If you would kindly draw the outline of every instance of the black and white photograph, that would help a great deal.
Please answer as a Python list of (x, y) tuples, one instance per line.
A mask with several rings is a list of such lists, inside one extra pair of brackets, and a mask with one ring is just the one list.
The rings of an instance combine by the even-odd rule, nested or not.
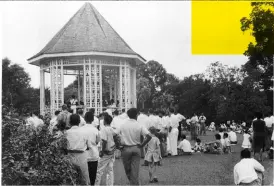
[(2, 57), (1, 142), (2, 147), (1, 180), (2, 185), (176, 185), (274, 185), (273, 173), (274, 127), (273, 101), (274, 25), (274, 1), (269, 1), (193, 1), (10, 1), (0, 2), (0, 56)]

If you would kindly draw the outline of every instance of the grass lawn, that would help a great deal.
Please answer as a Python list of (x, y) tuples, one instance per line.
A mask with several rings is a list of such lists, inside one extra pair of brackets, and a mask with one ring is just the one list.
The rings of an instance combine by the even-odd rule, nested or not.
[[(236, 163), (240, 160), (240, 154), (242, 139), (242, 135), (238, 135), (238, 145), (234, 146), (235, 151), (231, 154), (218, 155), (198, 153), (190, 156), (181, 156), (164, 158), (162, 162), (163, 162), (163, 166), (157, 167), (156, 173), (160, 182), (156, 185), (234, 185), (233, 172), (233, 168)], [(123, 165), (121, 159), (115, 160), (114, 171), (115, 181), (115, 185), (128, 185), (129, 183), (125, 174)], [(265, 173), (265, 177), (264, 181), (265, 185), (273, 185), (273, 161), (265, 158), (264, 162), (262, 163), (266, 170)], [(149, 185), (148, 167), (140, 166), (140, 185)], [(214, 133), (208, 132), (207, 136), (202, 136), (200, 137), (203, 143), (206, 141), (210, 141), (214, 140)], [(104, 186), (105, 182), (105, 174), (102, 183)], [(139, 163), (142, 164), (143, 160)]]

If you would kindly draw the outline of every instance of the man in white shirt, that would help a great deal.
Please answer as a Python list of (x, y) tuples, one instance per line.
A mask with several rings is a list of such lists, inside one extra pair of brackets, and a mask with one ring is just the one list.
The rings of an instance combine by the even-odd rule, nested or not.
[(79, 127), (81, 127), (85, 125), (86, 123), (85, 118), (84, 120), (84, 115), (82, 114), (84, 114), (82, 109), (78, 109), (77, 112), (80, 117), (80, 122)]
[(201, 134), (206, 135), (206, 126), (205, 121), (206, 123), (206, 118), (203, 113), (202, 113), (200, 117), (199, 116), (200, 126), (201, 124), (200, 129), (200, 135), (203, 135)]
[(97, 116), (95, 116), (95, 110), (96, 109), (92, 108), (88, 111), (90, 112), (94, 115), (94, 119), (92, 123), (94, 126), (98, 127), (99, 123), (99, 120)]
[(170, 110), (171, 115), (170, 116), (171, 125), (170, 128), (171, 130), (169, 134), (170, 151), (172, 156), (177, 156), (178, 154), (177, 150), (178, 136), (179, 132), (178, 130), (179, 122), (178, 117), (174, 114), (174, 110), (172, 107)]
[(179, 144), (177, 148), (178, 148), (180, 152), (179, 154), (185, 154), (189, 155), (192, 154), (192, 151), (190, 142), (187, 140), (186, 141), (186, 137), (183, 133), (182, 135), (182, 140)]
[(85, 118), (86, 124), (83, 126), (78, 128), (81, 129), (81, 130), (82, 135), (89, 141), (87, 141), (89, 149), (88, 150), (88, 156), (87, 161), (89, 173), (90, 184), (93, 185), (94, 185), (96, 177), (98, 161), (99, 159), (99, 155), (98, 144), (100, 141), (100, 135), (98, 129), (92, 124), (94, 120), (94, 116), (92, 112), (88, 112), (85, 114)]
[(72, 95), (70, 100), (71, 108), (72, 109), (74, 114), (76, 114), (76, 112), (78, 101), (75, 96), (76, 95)]
[(190, 127), (191, 137), (192, 140), (196, 140), (196, 139), (198, 135), (198, 120), (199, 122), (198, 117), (195, 113), (194, 115), (191, 119), (191, 123)]
[(141, 109), (140, 112), (139, 116), (138, 116), (137, 120), (141, 126), (143, 126), (148, 129), (150, 125), (149, 122), (149, 118), (145, 109)]
[(84, 134), (82, 126), (80, 129), (79, 125), (80, 121), (80, 116), (76, 114), (72, 114), (70, 117), (70, 123), (72, 127), (68, 130), (67, 129), (66, 135), (68, 142), (68, 148), (67, 146), (68, 152), (68, 156), (73, 164), (79, 167), (81, 171), (81, 174), (82, 184), (89, 185), (90, 185), (90, 181), (88, 165), (87, 160), (88, 162), (89, 154), (87, 150), (88, 148), (92, 148), (91, 142), (85, 133)]
[(228, 136), (231, 145), (236, 145), (237, 143), (237, 136), (235, 132), (230, 128), (228, 128), (228, 134), (229, 138)]
[(124, 120), (124, 119), (128, 119), (127, 112), (126, 114), (125, 109), (122, 109), (122, 112), (120, 116), (119, 117)]
[[(137, 121), (137, 116), (138, 112), (136, 108), (132, 108), (127, 111), (128, 119), (122, 124), (120, 132), (121, 136), (121, 141), (124, 146), (124, 148), (121, 155), (122, 155), (123, 163), (125, 170), (127, 176), (131, 185), (139, 185), (139, 169), (141, 156), (140, 152), (140, 148), (142, 148), (149, 142), (152, 137), (150, 135), (149, 131), (144, 127), (140, 125)], [(141, 140), (140, 136), (142, 135), (145, 136), (145, 140), (141, 145)]]
[(262, 185), (263, 180), (263, 176), (264, 168), (258, 161), (252, 158), (251, 157), (251, 152), (247, 149), (245, 149), (241, 151), (241, 161), (234, 166), (234, 181), (236, 185)]
[(54, 116), (50, 121), (49, 130), (52, 135), (53, 133), (53, 131), (56, 125), (58, 124), (57, 120), (58, 114), (59, 116), (60, 111), (55, 111), (55, 115)]

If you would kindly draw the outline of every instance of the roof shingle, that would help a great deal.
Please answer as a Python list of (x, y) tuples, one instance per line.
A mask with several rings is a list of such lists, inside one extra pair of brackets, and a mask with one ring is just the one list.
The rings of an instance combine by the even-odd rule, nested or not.
[(41, 51), (29, 59), (27, 60), (31, 60), (35, 58), (44, 54), (66, 53), (77, 52), (104, 52), (124, 54), (128, 54), (139, 55), (132, 50), (129, 46), (119, 35), (103, 17), (95, 8), (94, 6), (89, 3), (85, 3), (76, 13), (65, 25), (50, 41)]

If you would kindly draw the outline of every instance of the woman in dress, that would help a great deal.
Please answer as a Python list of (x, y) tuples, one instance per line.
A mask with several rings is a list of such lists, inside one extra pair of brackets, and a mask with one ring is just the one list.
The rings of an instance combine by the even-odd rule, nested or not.
[(266, 127), (265, 121), (262, 120), (262, 113), (258, 112), (256, 114), (256, 118), (253, 122), (252, 127), (253, 125), (253, 144), (254, 156), (255, 158), (255, 154), (258, 153), (260, 154), (259, 159), (259, 161), (263, 161), (262, 156), (264, 149), (265, 145)]

